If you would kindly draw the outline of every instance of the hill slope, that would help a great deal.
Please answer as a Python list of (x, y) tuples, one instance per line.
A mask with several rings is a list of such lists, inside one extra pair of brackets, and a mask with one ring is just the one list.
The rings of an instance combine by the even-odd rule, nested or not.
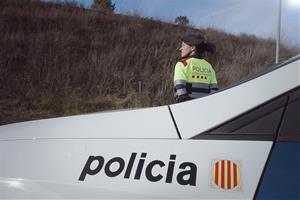
[[(181, 35), (188, 33), (200, 33), (216, 45), (217, 51), (215, 55), (207, 55), (208, 60), (213, 64), (218, 76), (220, 86), (224, 87), (243, 79), (258, 72), (274, 63), (274, 53), (275, 45), (274, 41), (261, 39), (247, 35), (235, 36), (211, 29), (204, 29), (200, 30), (152, 20), (87, 10), (80, 8), (70, 7), (31, 0), (1, 0), (0, 5), (0, 97), (0, 124), (42, 118), (100, 111), (110, 109), (128, 108), (163, 105), (173, 103), (173, 68), (178, 58), (178, 48)], [(282, 48), (281, 53), (281, 61), (296, 54), (294, 50)]]

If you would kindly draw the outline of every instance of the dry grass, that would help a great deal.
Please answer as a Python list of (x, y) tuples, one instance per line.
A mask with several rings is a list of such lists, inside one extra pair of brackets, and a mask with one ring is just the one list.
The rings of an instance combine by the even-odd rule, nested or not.
[[(86, 10), (82, 8), (58, 5), (31, 0), (0, 0), (0, 7), (0, 106), (0, 124), (43, 118), (101, 111), (114, 109), (144, 107), (164, 105), (174, 103), (173, 96), (173, 67), (178, 57), (177, 47), (181, 36), (186, 33), (202, 33), (209, 40), (216, 44), (217, 50), (216, 55), (206, 55), (216, 69), (221, 87), (229, 85), (256, 73), (273, 64), (275, 45), (274, 41), (258, 39), (253, 36), (243, 35), (238, 37), (212, 29), (200, 30), (147, 19)], [(295, 50), (282, 48), (281, 59), (285, 59), (296, 54)]]

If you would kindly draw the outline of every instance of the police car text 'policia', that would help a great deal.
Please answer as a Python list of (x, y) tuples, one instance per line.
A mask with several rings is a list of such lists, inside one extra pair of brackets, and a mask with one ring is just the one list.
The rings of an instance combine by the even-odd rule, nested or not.
[[(169, 160), (165, 162), (161, 160), (147, 160), (147, 153), (141, 153), (139, 157), (137, 152), (132, 152), (129, 160), (119, 157), (115, 157), (108, 159), (100, 155), (98, 156), (89, 156), (83, 168), (78, 180), (81, 181), (85, 181), (86, 177), (95, 175), (100, 176), (114, 177), (121, 176), (125, 179), (131, 179), (140, 180), (142, 177), (151, 182), (165, 181), (165, 183), (172, 183), (175, 181), (181, 185), (185, 185), (196, 186), (197, 168), (196, 164), (192, 162), (183, 162), (177, 165), (176, 162), (176, 155), (172, 154), (169, 156)], [(154, 168), (156, 170), (154, 173)]]

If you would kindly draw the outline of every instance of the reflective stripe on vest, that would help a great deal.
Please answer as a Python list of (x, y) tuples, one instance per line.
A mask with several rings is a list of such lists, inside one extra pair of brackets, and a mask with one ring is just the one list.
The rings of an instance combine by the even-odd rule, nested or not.
[(174, 83), (175, 85), (175, 96), (179, 96), (187, 94), (189, 94), (189, 96), (193, 98), (191, 95), (191, 94), (195, 93), (196, 96), (199, 96), (199, 93), (203, 93), (206, 94), (210, 93), (210, 84), (202, 83), (187, 83), (184, 81), (177, 81), (178, 82)]

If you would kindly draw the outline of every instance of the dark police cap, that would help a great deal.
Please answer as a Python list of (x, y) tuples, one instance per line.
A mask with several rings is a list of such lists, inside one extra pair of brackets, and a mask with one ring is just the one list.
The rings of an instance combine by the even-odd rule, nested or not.
[(186, 35), (182, 37), (182, 41), (189, 45), (199, 45), (203, 43), (204, 42), (204, 38), (201, 35), (189, 34), (187, 35)]

